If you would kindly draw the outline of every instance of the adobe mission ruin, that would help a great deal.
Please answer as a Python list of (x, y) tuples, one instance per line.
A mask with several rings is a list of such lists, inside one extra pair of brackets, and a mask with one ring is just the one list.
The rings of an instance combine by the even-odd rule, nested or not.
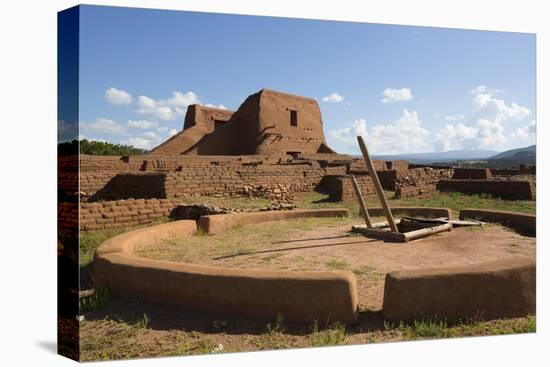
[[(357, 321), (358, 289), (356, 276), (352, 271), (308, 272), (273, 270), (269, 272), (218, 266), (214, 264), (172, 264), (145, 257), (136, 262), (136, 255), (144, 245), (156, 246), (165, 241), (193, 235), (199, 229), (212, 236), (221, 234), (235, 226), (300, 218), (349, 216), (347, 209), (294, 209), (295, 194), (315, 191), (327, 194), (326, 201), (356, 201), (351, 175), (355, 176), (360, 192), (366, 196), (375, 193), (374, 183), (364, 160), (335, 152), (326, 143), (320, 109), (315, 99), (263, 89), (248, 97), (235, 112), (193, 104), (188, 107), (182, 131), (142, 156), (98, 156), (60, 157), (59, 162), (59, 187), (63, 195), (70, 196), (75, 181), (79, 183), (79, 203), (63, 202), (59, 207), (60, 228), (69, 230), (75, 224), (63, 219), (78, 216), (80, 231), (89, 231), (149, 224), (160, 218), (171, 217), (179, 221), (135, 230), (105, 241), (96, 252), (94, 262), (94, 278), (99, 286), (107, 286), (124, 295), (180, 305), (185, 307), (265, 320), (272, 319), (282, 307), (288, 320), (301, 321), (323, 320), (331, 314), (335, 321), (352, 322)], [(534, 262), (530, 259), (516, 259), (501, 251), (495, 259), (494, 253), (484, 255), (493, 260), (482, 264), (457, 258), (452, 259), (454, 267), (438, 271), (426, 270), (409, 273), (410, 267), (398, 265), (405, 271), (390, 273), (391, 268), (385, 269), (387, 288), (376, 288), (380, 295), (372, 306), (381, 308), (390, 319), (407, 320), (427, 312), (457, 318), (473, 315), (481, 304), (490, 317), (505, 317), (534, 313)], [(396, 197), (420, 196), (440, 191), (456, 191), (491, 194), (511, 199), (535, 200), (534, 180), (509, 179), (531, 173), (530, 168), (510, 171), (415, 165), (405, 161), (374, 161), (374, 168), (384, 190), (393, 192)], [(183, 198), (222, 197), (267, 198), (271, 204), (260, 211), (247, 211), (183, 204)], [(459, 216), (500, 223), (534, 237), (535, 217), (523, 214), (465, 210)], [(451, 219), (451, 211), (446, 208), (392, 208), (395, 214)], [(461, 299), (452, 305), (439, 303), (451, 289), (460, 289)], [(418, 303), (406, 294), (411, 289), (428, 294)], [(517, 293), (520, 304), (502, 302), (510, 291)], [(491, 279), (502, 274), (511, 278), (494, 285)], [(534, 245), (532, 240), (526, 244), (525, 254), (531, 257)], [(232, 290), (242, 288), (255, 290), (246, 296)], [(496, 298), (488, 298), (483, 294), (488, 287), (492, 289)], [(430, 240), (435, 254), (440, 241), (435, 237)], [(369, 208), (369, 214), (380, 217), (380, 208)], [(189, 279), (185, 287), (174, 286), (182, 278)], [(362, 290), (365, 283), (359, 282), (359, 296), (366, 297)], [(326, 234), (347, 236), (342, 230)], [(454, 235), (454, 243), (460, 243), (460, 236)], [(350, 259), (361, 257), (354, 251)], [(478, 297), (480, 304), (468, 302)], [(81, 171), (75, 176), (75, 164)], [(149, 287), (152, 278), (157, 286)], [(412, 258), (416, 250), (410, 248)]]
[(185, 118), (183, 130), (151, 151), (151, 155), (181, 154), (186, 155), (254, 155), (318, 153), (335, 153), (325, 142), (321, 114), (317, 100), (267, 89), (263, 89), (249, 96), (236, 111), (231, 111), (198, 105), (189, 106)]

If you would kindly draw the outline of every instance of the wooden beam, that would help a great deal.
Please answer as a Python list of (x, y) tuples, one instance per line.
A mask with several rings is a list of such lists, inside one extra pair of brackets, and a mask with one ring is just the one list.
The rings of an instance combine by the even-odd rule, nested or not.
[(434, 234), (452, 230), (452, 224), (450, 223), (440, 225), (436, 226), (412, 231), (403, 233), (406, 241), (416, 240), (417, 239), (427, 237)]
[(356, 136), (365, 162), (370, 175), (374, 183), (376, 193), (380, 201), (387, 220), (389, 224), (391, 231), (397, 233), (399, 232), (394, 220), (391, 210), (387, 201), (382, 187), (366, 146), (361, 136)]
[(353, 176), (355, 175), (350, 175), (355, 194), (359, 203), (360, 207), (362, 213), (360, 214), (363, 216), (365, 223), (368, 228), (372, 228), (372, 225), (368, 211), (362, 194), (355, 177)]

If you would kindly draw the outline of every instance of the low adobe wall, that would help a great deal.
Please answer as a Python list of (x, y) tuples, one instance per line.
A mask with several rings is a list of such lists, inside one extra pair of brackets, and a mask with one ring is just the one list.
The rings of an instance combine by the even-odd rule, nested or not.
[(75, 203), (61, 203), (58, 208), (59, 228), (64, 228), (76, 225), (75, 221), (79, 221), (81, 231), (87, 231), (126, 227), (151, 223), (160, 218), (169, 216), (172, 211), (180, 202), (179, 200), (163, 199), (130, 199), (124, 200), (98, 202), (81, 202), (80, 207)]
[(451, 191), (472, 194), (481, 194), (483, 193), (503, 198), (515, 200), (535, 200), (535, 191), (532, 185), (529, 181), (523, 180), (511, 181), (513, 180), (496, 180), (466, 179), (462, 180), (454, 179), (442, 180), (438, 183), (438, 190), (443, 191)]
[(487, 319), (509, 317), (518, 317), (536, 313), (536, 266), (533, 260), (522, 258), (517, 258), (459, 267), (425, 270), (414, 270), (391, 272), (386, 275), (383, 305), (383, 314), (391, 320), (436, 319), (451, 321), (475, 319)]
[[(451, 218), (451, 210), (447, 208), (423, 207), (390, 207), (391, 211), (393, 215), (408, 216), (412, 217), (435, 218)], [(380, 206), (375, 208), (368, 208), (369, 215), (373, 217), (381, 216), (385, 215), (383, 210)]]
[[(79, 188), (81, 195), (81, 201), (113, 200), (131, 198), (169, 198), (190, 196), (223, 194), (227, 196), (240, 193), (245, 185), (266, 185), (281, 184), (291, 187), (293, 191), (302, 192), (314, 190), (325, 175), (345, 174), (349, 164), (340, 159), (349, 157), (336, 154), (326, 154), (325, 160), (334, 164), (322, 167), (319, 161), (312, 159), (292, 159), (275, 156), (254, 155), (248, 156), (169, 156), (96, 156), (80, 155)], [(64, 174), (65, 168), (60, 168), (60, 175)]]
[(395, 187), (395, 195), (397, 198), (414, 196), (437, 192), (437, 185), (440, 180), (450, 178), (454, 171), (450, 169), (435, 169), (428, 167), (424, 167), (422, 168), (416, 168), (405, 171), (400, 171), (396, 178)]
[(454, 172), (452, 178), (453, 179), (491, 179), (492, 175), (491, 170), (487, 168), (454, 168)]
[(222, 215), (203, 216), (199, 220), (199, 227), (209, 234), (218, 234), (237, 225), (262, 223), (272, 221), (292, 219), (312, 217), (349, 217), (349, 212), (347, 209), (338, 208), (334, 209), (323, 209), (303, 210), (281, 211), (272, 211), (237, 213)]
[(536, 236), (536, 216), (529, 214), (505, 211), (474, 209), (462, 209), (459, 214), (459, 219), (474, 219), (482, 221), (498, 223), (516, 230), (530, 236)]
[[(290, 322), (311, 322), (316, 320), (322, 323), (339, 321), (345, 323), (355, 322), (357, 318), (357, 304), (358, 300), (355, 274), (349, 271), (312, 271), (304, 272), (249, 270), (190, 264), (141, 258), (135, 255), (134, 251), (140, 246), (153, 245), (167, 239), (190, 235), (196, 231), (196, 221), (184, 220), (128, 232), (105, 241), (96, 252), (93, 265), (96, 288), (108, 287), (121, 296), (141, 298), (148, 301), (200, 311), (205, 311), (237, 317), (267, 321), (273, 320), (280, 312)], [(324, 217), (326, 213), (317, 213)], [(309, 216), (315, 216), (312, 212)]]

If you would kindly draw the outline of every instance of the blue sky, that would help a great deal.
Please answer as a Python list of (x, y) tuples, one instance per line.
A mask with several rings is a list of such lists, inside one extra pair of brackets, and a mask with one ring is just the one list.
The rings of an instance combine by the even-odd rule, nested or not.
[(466, 149), (504, 150), (533, 144), (535, 140), (535, 35), (527, 34), (357, 23), (106, 7), (82, 6), (80, 17), (80, 133), (82, 137), (151, 148), (182, 129), (185, 110), (190, 103), (200, 103), (236, 109), (246, 97), (263, 87), (316, 98), (321, 108), (326, 138), (330, 146), (343, 153), (358, 153), (354, 137), (359, 134), (365, 137), (373, 154), (389, 154)]

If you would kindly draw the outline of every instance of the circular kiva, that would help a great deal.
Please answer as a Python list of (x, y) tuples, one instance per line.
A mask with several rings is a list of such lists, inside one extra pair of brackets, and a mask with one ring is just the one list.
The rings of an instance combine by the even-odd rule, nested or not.
[[(427, 318), (453, 321), (475, 319), (485, 319), (522, 316), (536, 314), (536, 263), (534, 259), (519, 257), (508, 259), (484, 262), (465, 266), (390, 272), (386, 276), (384, 287), (383, 312), (387, 318), (398, 321)], [(474, 209), (464, 209), (459, 212), (460, 219), (473, 219), (500, 224), (530, 236), (536, 236), (536, 219), (535, 215), (505, 211)]]
[[(146, 259), (135, 256), (134, 251), (141, 245), (153, 245), (161, 241), (193, 234), (197, 229), (195, 221), (183, 220), (128, 232), (105, 241), (97, 250), (94, 259), (94, 274), (97, 288), (107, 287), (117, 294), (189, 309), (224, 314), (236, 317), (263, 320), (272, 320), (280, 313), (287, 320), (297, 322), (336, 322), (350, 323), (357, 321), (357, 295), (355, 275), (351, 271), (304, 272), (247, 270)], [(232, 223), (237, 224), (243, 217), (254, 223), (292, 218), (311, 217), (349, 216), (347, 209), (324, 209), (320, 210), (306, 210), (220, 215), (216, 217), (225, 217), (225, 225)]]
[[(351, 323), (357, 321), (358, 292), (356, 275), (350, 271), (296, 271), (239, 269), (227, 267), (193, 264), (144, 258), (135, 254), (140, 247), (159, 244), (163, 241), (191, 235), (198, 229), (195, 221), (183, 220), (131, 231), (105, 241), (96, 252), (94, 260), (94, 273), (97, 288), (108, 287), (118, 294), (182, 308), (223, 314), (234, 317), (270, 321), (280, 314), (290, 321), (301, 322), (336, 322)], [(418, 318), (439, 318), (451, 320), (476, 318), (494, 318), (526, 315), (535, 313), (535, 261), (522, 257), (463, 266), (433, 269), (408, 270), (388, 273), (385, 278), (383, 309), (385, 316), (393, 320), (406, 320)], [(312, 217), (348, 216), (347, 209), (321, 209), (314, 210), (274, 211), (207, 216), (200, 218), (199, 225), (208, 234), (220, 233), (236, 225)], [(451, 213), (447, 208), (434, 208), (431, 214), (423, 208), (423, 215), (441, 217), (441, 213)], [(399, 208), (402, 215), (419, 215), (419, 208)], [(502, 224), (515, 228), (514, 213), (508, 213)], [(517, 214), (518, 222), (525, 223), (525, 214)], [(493, 217), (483, 217), (487, 222)]]

